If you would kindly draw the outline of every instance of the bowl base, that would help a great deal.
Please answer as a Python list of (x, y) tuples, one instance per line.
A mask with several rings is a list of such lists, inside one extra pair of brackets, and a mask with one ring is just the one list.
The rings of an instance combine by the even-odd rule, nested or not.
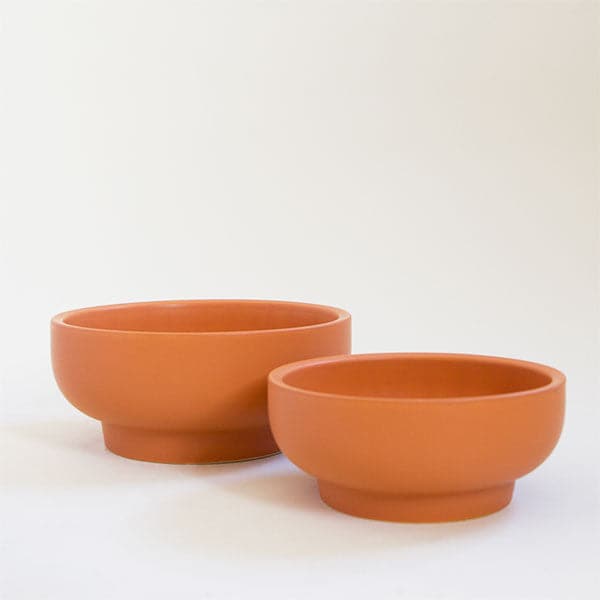
[(149, 430), (102, 423), (104, 439), (107, 449), (116, 454), (127, 458), (151, 462), (177, 464), (197, 464), (223, 462), (233, 462), (269, 456), (280, 452), (268, 428), (247, 430), (227, 431), (204, 431), (192, 432)]
[(327, 482), (319, 481), (319, 490), (322, 500), (332, 508), (354, 516), (378, 520), (415, 523), (456, 521), (485, 516), (500, 510), (510, 503), (514, 487), (514, 482), (487, 489), (453, 494), (433, 495), (396, 495), (350, 489)]

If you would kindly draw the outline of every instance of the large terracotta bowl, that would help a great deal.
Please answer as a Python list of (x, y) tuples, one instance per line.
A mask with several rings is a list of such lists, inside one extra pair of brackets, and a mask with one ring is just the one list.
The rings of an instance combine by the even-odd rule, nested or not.
[(57, 315), (51, 322), (52, 363), (58, 385), (68, 400), (81, 411), (101, 421), (107, 448), (122, 456), (155, 462), (192, 463), (241, 460), (276, 453), (278, 449), (269, 429), (267, 410), (267, 374), (275, 367), (295, 360), (350, 351), (350, 314), (337, 308), (292, 302), (236, 300), (191, 300), (125, 304), (76, 310)]
[(269, 374), (269, 413), (272, 431), (280, 448), (297, 466), (317, 478), (322, 499), (333, 508), (357, 516), (391, 521), (424, 522), (459, 520), (485, 515), (501, 509), (511, 501), (515, 480), (538, 466), (550, 454), (560, 435), (563, 422), (566, 378), (559, 371), (539, 364), (503, 358), (468, 355), (436, 354), (377, 354), (321, 358), (283, 366)]

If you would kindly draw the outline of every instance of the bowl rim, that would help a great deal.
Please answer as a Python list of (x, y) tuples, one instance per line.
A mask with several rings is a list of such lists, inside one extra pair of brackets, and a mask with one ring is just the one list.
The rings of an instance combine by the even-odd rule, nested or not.
[[(388, 352), (384, 353), (343, 354), (331, 356), (313, 358), (286, 364), (273, 369), (269, 374), (268, 378), (269, 384), (291, 391), (321, 398), (354, 401), (362, 401), (404, 404), (421, 403), (432, 403), (436, 404), (477, 402), (482, 401), (517, 398), (554, 390), (559, 388), (566, 383), (566, 376), (560, 371), (552, 367), (539, 363), (506, 357), (466, 353), (410, 352)], [(411, 359), (415, 358), (444, 360), (467, 359), (476, 362), (502, 364), (526, 368), (550, 377), (550, 382), (541, 386), (513, 392), (467, 396), (417, 397), (374, 396), (315, 391), (290, 384), (284, 381), (285, 376), (293, 372), (314, 366), (333, 363), (387, 360), (404, 358)]]
[[(55, 315), (51, 319), (51, 325), (73, 330), (111, 334), (167, 336), (221, 336), (256, 335), (318, 329), (336, 324), (345, 321), (352, 320), (349, 311), (333, 306), (312, 303), (280, 300), (258, 299), (243, 299), (229, 298), (225, 299), (211, 298), (203, 298), (201, 299), (189, 299), (157, 300), (99, 305), (64, 311)], [(334, 318), (325, 322), (293, 327), (244, 330), (206, 331), (168, 331), (121, 329), (90, 327), (69, 323), (65, 320), (74, 315), (102, 309), (118, 309), (124, 307), (168, 306), (191, 305), (205, 303), (242, 304), (263, 304), (296, 307), (308, 307), (321, 309), (336, 313)]]

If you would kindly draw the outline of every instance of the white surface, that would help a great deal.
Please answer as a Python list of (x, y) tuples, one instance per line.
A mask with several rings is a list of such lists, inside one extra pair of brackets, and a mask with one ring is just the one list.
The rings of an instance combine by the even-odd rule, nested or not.
[[(586, 599), (598, 597), (598, 292), (598, 4), (589, 2), (367, 3), (14, 1), (0, 3), (0, 164), (1, 302), (2, 498), (1, 597), (8, 599), (235, 598)], [(74, 411), (55, 388), (49, 366), (48, 323), (51, 314), (67, 308), (121, 301), (189, 297), (244, 297), (304, 300), (343, 306), (354, 314), (354, 351), (458, 351), (514, 356), (555, 365), (568, 375), (568, 414), (563, 437), (549, 461), (518, 483), (514, 501), (507, 510), (485, 519), (446, 525), (406, 525), (371, 522), (341, 515), (321, 505), (313, 482), (281, 457), (226, 466), (193, 467), (154, 465), (118, 459), (103, 449), (99, 425)]]

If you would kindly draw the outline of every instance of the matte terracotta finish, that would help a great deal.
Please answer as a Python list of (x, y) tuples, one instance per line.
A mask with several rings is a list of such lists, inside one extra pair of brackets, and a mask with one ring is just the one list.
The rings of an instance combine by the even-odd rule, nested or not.
[(469, 355), (435, 354), (373, 354), (322, 358), (294, 363), (274, 370), (269, 376), (269, 415), (273, 434), (280, 448), (296, 465), (317, 478), (322, 499), (333, 508), (357, 516), (391, 521), (424, 522), (460, 520), (486, 515), (502, 508), (510, 502), (515, 480), (534, 469), (549, 455), (558, 440), (564, 420), (565, 378), (561, 372), (543, 365), (511, 359)]
[(301, 303), (241, 300), (195, 300), (125, 304), (84, 309), (63, 313), (53, 318), (51, 325), (52, 362), (58, 385), (68, 400), (81, 411), (102, 421), (106, 447), (125, 457), (157, 462), (190, 463), (240, 460), (272, 454), (279, 451), (268, 426), (266, 393), (268, 371), (282, 364), (301, 359), (350, 351), (350, 315), (341, 309)]

